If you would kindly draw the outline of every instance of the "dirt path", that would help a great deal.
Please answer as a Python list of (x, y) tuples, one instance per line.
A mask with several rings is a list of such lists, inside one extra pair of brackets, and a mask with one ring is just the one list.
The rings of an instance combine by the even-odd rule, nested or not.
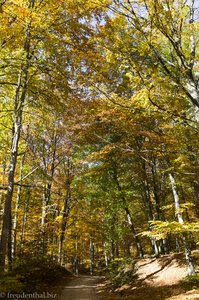
[[(111, 282), (102, 277), (96, 276), (81, 276), (74, 278), (66, 279), (67, 284), (62, 285), (62, 293), (58, 300), (138, 300), (199, 300), (199, 289), (198, 282), (194, 282), (185, 280), (187, 274), (186, 265), (183, 252), (177, 254), (165, 255), (158, 258), (146, 258), (137, 260), (137, 270), (135, 278), (129, 284), (125, 284), (118, 288), (111, 284)], [(195, 271), (199, 271), (197, 267)]]
[(59, 300), (103, 300), (99, 294), (98, 293), (96, 288), (99, 283), (103, 280), (103, 277), (95, 276), (80, 276), (73, 279), (69, 282), (63, 287), (61, 297), (60, 295)]
[[(138, 269), (136, 273), (137, 277), (128, 284), (124, 284), (119, 288), (114, 288), (114, 286), (106, 284), (104, 286), (104, 292), (107, 296), (104, 298), (107, 300), (176, 300), (199, 300), (199, 287), (197, 283), (185, 280), (187, 273), (187, 269), (183, 253), (167, 255), (157, 258), (151, 258), (141, 259), (137, 260), (137, 265)], [(107, 292), (112, 289), (111, 293)], [(197, 267), (195, 271), (199, 271)]]

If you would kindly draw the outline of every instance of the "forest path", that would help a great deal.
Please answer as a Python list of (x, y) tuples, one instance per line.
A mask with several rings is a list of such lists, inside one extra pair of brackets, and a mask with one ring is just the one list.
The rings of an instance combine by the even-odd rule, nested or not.
[(105, 278), (98, 276), (85, 276), (81, 275), (73, 279), (69, 282), (63, 287), (62, 292), (59, 298), (59, 300), (103, 300), (103, 298), (98, 294), (97, 289), (97, 285)]

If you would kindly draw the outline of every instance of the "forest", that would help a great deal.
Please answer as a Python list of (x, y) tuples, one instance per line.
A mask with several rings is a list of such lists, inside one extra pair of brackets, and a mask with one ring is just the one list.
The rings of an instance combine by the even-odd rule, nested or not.
[(187, 266), (187, 275), (199, 278), (192, 252), (199, 249), (199, 72), (199, 2), (192, 0), (0, 0), (0, 219), (0, 292), (24, 290), (25, 278), (32, 277), (30, 269), (38, 271), (38, 264), (45, 275), (68, 264), (75, 275), (88, 271), (91, 275), (99, 274), (117, 262), (150, 257), (158, 257), (182, 252)]

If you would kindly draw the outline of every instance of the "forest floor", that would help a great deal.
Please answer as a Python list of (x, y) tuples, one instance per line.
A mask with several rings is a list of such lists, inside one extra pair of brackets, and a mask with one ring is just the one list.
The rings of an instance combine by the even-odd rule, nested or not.
[(183, 254), (174, 254), (172, 255), (167, 255), (157, 258), (149, 258), (141, 259), (137, 260), (137, 265), (138, 267), (134, 281), (130, 284), (126, 284), (118, 288), (114, 288), (110, 282), (106, 281), (98, 285), (99, 292), (103, 297), (103, 299), (110, 300), (115, 300), (119, 299), (128, 300), (195, 300), (199, 300), (199, 286), (197, 281), (185, 280), (187, 273), (186, 269), (186, 265), (183, 258)]

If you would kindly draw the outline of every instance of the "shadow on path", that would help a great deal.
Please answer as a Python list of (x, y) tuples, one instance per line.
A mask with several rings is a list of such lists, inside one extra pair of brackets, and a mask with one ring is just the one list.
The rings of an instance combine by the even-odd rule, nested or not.
[(80, 276), (73, 279), (64, 286), (63, 286), (61, 295), (59, 296), (58, 300), (103, 300), (101, 296), (97, 293), (97, 289), (96, 288), (98, 284), (104, 280), (104, 278), (99, 276)]

